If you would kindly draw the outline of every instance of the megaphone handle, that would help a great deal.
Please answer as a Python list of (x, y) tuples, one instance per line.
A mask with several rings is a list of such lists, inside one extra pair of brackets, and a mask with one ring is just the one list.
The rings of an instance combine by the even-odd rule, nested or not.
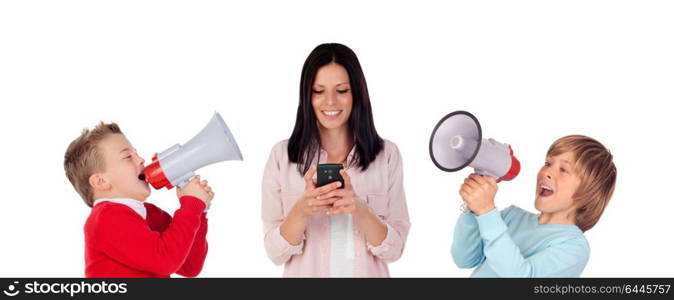
[(483, 170), (478, 169), (474, 169), (475, 173), (479, 174), (480, 175), (484, 175), (488, 176), (493, 177), (498, 180), (496, 181), (498, 182), (500, 181), (498, 177), (491, 174)]
[(188, 184), (191, 178), (195, 175), (194, 172), (190, 172), (182, 176), (175, 181), (178, 183), (177, 186), (182, 189), (183, 188)]
[(466, 202), (464, 201), (461, 206), (460, 209), (463, 213), (467, 213), (471, 211), (470, 210), (468, 207)]

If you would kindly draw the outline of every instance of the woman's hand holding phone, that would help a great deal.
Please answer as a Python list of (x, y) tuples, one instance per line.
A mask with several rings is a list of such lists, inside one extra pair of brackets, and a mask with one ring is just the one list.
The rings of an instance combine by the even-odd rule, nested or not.
[(320, 196), (322, 195), (338, 189), (341, 187), (341, 182), (337, 181), (330, 183), (320, 187), (316, 187), (316, 182), (313, 178), (317, 170), (316, 166), (312, 166), (305, 175), (305, 191), (302, 198), (296, 202), (293, 210), (299, 210), (304, 217), (308, 217), (312, 215), (329, 209), (333, 207), (333, 203), (338, 199), (331, 198), (329, 199)]
[(341, 187), (341, 182), (337, 181), (320, 187), (317, 187), (313, 177), (316, 172), (316, 166), (312, 166), (307, 172), (304, 177), (305, 181), (305, 191), (302, 197), (294, 205), (292, 209), (280, 227), (280, 234), (292, 245), (299, 245), (302, 241), (309, 217), (315, 214), (332, 208), (335, 199), (319, 199), (319, 195), (328, 193)]
[(344, 188), (340, 189), (335, 189), (323, 194), (319, 195), (319, 199), (332, 202), (332, 205), (328, 211), (328, 215), (334, 216), (344, 214), (356, 214), (364, 211), (368, 211), (368, 205), (360, 201), (353, 189), (350, 178), (344, 169), (340, 169), (339, 173), (344, 181)]

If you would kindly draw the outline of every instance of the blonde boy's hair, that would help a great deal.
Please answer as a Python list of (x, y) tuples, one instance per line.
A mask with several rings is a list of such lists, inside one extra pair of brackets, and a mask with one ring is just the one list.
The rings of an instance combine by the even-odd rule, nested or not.
[(616, 183), (617, 171), (613, 161), (613, 157), (609, 150), (596, 140), (586, 136), (578, 135), (570, 135), (559, 139), (552, 144), (547, 152), (547, 156), (553, 157), (566, 152), (571, 152), (574, 157), (574, 168), (581, 181), (576, 192), (573, 196), (574, 203), (576, 204), (576, 225), (584, 232), (592, 228), (598, 221), (609, 201), (614, 191)]
[(101, 122), (92, 130), (84, 129), (79, 137), (71, 142), (66, 151), (64, 158), (64, 167), (67, 178), (89, 207), (93, 207), (93, 189), (89, 182), (90, 176), (97, 172), (105, 171), (105, 164), (104, 159), (98, 146), (101, 141), (109, 134), (123, 134), (118, 125), (114, 123), (105, 124)]

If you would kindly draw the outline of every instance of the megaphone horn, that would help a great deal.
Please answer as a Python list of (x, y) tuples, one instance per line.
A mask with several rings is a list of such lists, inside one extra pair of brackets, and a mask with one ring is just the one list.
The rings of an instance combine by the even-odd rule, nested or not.
[(183, 188), (189, 181), (194, 176), (194, 172), (202, 167), (221, 161), (234, 160), (243, 160), (240, 150), (234, 138), (220, 114), (216, 112), (207, 125), (195, 136), (183, 145), (177, 144), (153, 156), (151, 164), (147, 166), (139, 177), (139, 179), (147, 181), (156, 189), (160, 189), (163, 187), (170, 189), (176, 186)]
[(476, 173), (495, 177), (497, 181), (514, 179), (519, 173), (521, 167), (519, 160), (515, 157), (511, 146), (492, 139), (483, 139), (480, 123), (474, 115), (465, 111), (455, 111), (442, 118), (435, 127), (430, 138), (429, 149), (432, 161), (441, 171), (454, 172), (469, 166), (473, 167)]

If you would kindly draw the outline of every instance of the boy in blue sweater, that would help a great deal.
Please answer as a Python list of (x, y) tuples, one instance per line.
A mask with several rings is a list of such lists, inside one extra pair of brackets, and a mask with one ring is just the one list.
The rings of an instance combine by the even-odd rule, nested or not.
[(615, 187), (617, 172), (611, 153), (599, 142), (589, 137), (574, 135), (561, 138), (553, 143), (547, 153), (545, 163), (537, 175), (535, 206), (540, 213), (534, 214), (512, 205), (499, 213), (493, 202), (498, 187), (494, 178), (473, 174), (466, 178), (460, 190), (460, 194), (470, 210), (459, 217), (455, 230), (452, 251), (454, 262), (461, 268), (476, 268), (471, 277), (579, 277), (589, 258), (590, 248), (583, 234), (597, 223), (611, 197)]

